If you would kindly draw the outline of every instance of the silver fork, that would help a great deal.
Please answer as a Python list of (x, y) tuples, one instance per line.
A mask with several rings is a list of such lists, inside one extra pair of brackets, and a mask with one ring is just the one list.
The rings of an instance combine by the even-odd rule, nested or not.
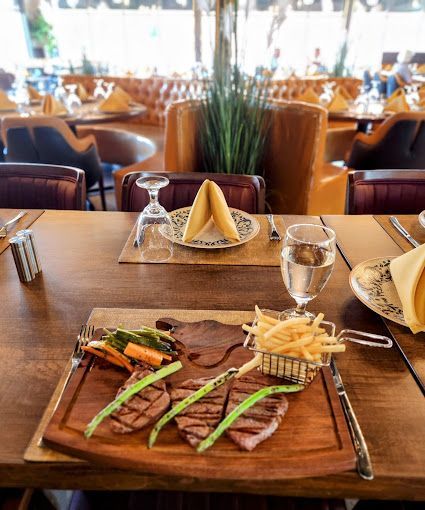
[(6, 236), (8, 232), (8, 227), (15, 223), (16, 222), (25, 215), (28, 213), (25, 211), (20, 211), (16, 216), (4, 224), (0, 229), (0, 238), (6, 237)]
[(82, 347), (87, 345), (93, 337), (95, 329), (94, 326), (85, 324), (81, 326), (80, 332), (77, 337), (77, 339), (71, 359), (71, 367), (69, 372), (65, 380), (58, 399), (55, 407), (55, 411), (59, 403), (68, 384), (71, 377), (77, 369), (84, 355), (84, 351)]
[(271, 230), (269, 236), (269, 240), (272, 241), (281, 241), (281, 237), (278, 231), (274, 222), (274, 219), (272, 214), (268, 214), (267, 217)]

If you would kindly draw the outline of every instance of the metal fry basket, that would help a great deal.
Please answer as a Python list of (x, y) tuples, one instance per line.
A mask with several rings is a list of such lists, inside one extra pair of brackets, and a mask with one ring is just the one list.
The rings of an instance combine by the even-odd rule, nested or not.
[[(301, 384), (307, 386), (312, 382), (323, 366), (329, 366), (331, 361), (332, 353), (321, 353), (321, 361), (310, 361), (306, 359), (293, 357), (282, 354), (273, 353), (257, 348), (254, 334), (249, 333), (246, 338), (244, 343), (244, 347), (262, 356), (261, 364), (258, 368), (263, 374), (282, 378), (293, 383)], [(338, 343), (349, 341), (374, 347), (388, 348), (392, 347), (392, 340), (385, 336), (368, 333), (349, 329), (343, 329), (336, 337)], [(333, 322), (323, 321), (319, 324), (331, 337), (335, 337), (336, 326)], [(264, 314), (277, 319), (281, 312), (270, 310), (261, 310)], [(257, 317), (253, 322), (252, 327), (256, 327), (257, 321)]]

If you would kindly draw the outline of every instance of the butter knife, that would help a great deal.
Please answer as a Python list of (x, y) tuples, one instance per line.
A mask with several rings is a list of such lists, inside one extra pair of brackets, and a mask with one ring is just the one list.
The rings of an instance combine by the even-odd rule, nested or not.
[(27, 212), (25, 211), (20, 211), (16, 216), (7, 222), (1, 227), (0, 228), (0, 238), (5, 237), (7, 237), (6, 236), (8, 232), (8, 227), (15, 223), (16, 222), (21, 218), (27, 214)]
[(368, 480), (372, 480), (374, 477), (371, 461), (366, 442), (346, 392), (339, 372), (336, 366), (335, 362), (332, 357), (330, 367), (333, 378), (344, 412), (346, 416), (352, 438), (353, 443), (357, 456), (357, 471), (362, 478)]
[(411, 244), (416, 248), (420, 246), (420, 243), (415, 240), (403, 226), (402, 226), (397, 218), (391, 215), (390, 220), (392, 224), (403, 237)]

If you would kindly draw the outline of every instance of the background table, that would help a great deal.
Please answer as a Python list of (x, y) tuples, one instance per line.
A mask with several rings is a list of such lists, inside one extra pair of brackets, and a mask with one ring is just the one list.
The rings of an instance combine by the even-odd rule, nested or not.
[[(313, 497), (353, 497), (381, 499), (425, 499), (425, 399), (397, 349), (370, 349), (352, 343), (344, 355), (337, 355), (337, 363), (370, 450), (376, 480), (364, 481), (354, 472), (319, 478), (251, 483), (228, 479), (214, 480), (169, 477), (122, 471), (94, 465), (42, 464), (24, 463), (23, 454), (70, 356), (78, 330), (94, 307), (210, 309), (253, 310), (254, 306), (284, 309), (294, 304), (284, 288), (279, 267), (137, 264), (118, 264), (118, 256), (137, 217), (136, 213), (46, 211), (32, 224), (39, 250), (44, 273), (33, 282), (24, 286), (18, 280), (9, 248), (0, 255), (0, 292), (3, 297), (0, 318), (2, 337), (0, 345), (0, 407), (0, 485), (95, 489), (162, 489), (232, 491)], [(373, 218), (369, 217), (325, 217), (325, 221), (334, 223), (345, 259), (338, 252), (334, 271), (325, 289), (308, 307), (313, 311), (325, 311), (327, 319), (336, 322), (338, 328), (351, 327), (384, 334), (391, 332), (401, 345), (419, 361), (425, 359), (424, 334), (413, 336), (402, 326), (391, 325), (389, 330), (384, 322), (355, 298), (348, 285), (349, 266), (345, 260), (357, 261), (375, 256), (381, 245), (374, 237), (377, 231), (386, 235), (382, 250), (401, 250)], [(322, 221), (318, 218), (285, 217), (285, 222)], [(0, 216), (8, 218), (8, 212), (3, 210)]]

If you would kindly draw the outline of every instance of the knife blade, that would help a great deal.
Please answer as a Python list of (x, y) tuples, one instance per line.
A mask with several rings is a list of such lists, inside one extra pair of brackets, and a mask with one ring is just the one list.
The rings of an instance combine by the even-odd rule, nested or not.
[(0, 237), (6, 237), (6, 236), (8, 232), (8, 227), (15, 223), (21, 218), (27, 214), (27, 212), (25, 211), (20, 211), (15, 217), (8, 221), (2, 226), (0, 228)]
[(347, 421), (352, 438), (353, 443), (357, 456), (357, 470), (359, 474), (363, 479), (372, 480), (374, 477), (371, 461), (366, 442), (346, 392), (339, 372), (333, 357), (331, 360), (330, 367), (333, 378)]
[(420, 246), (420, 243), (415, 240), (403, 226), (402, 226), (397, 218), (391, 215), (390, 220), (392, 224), (402, 236), (406, 238), (406, 240), (416, 248)]

